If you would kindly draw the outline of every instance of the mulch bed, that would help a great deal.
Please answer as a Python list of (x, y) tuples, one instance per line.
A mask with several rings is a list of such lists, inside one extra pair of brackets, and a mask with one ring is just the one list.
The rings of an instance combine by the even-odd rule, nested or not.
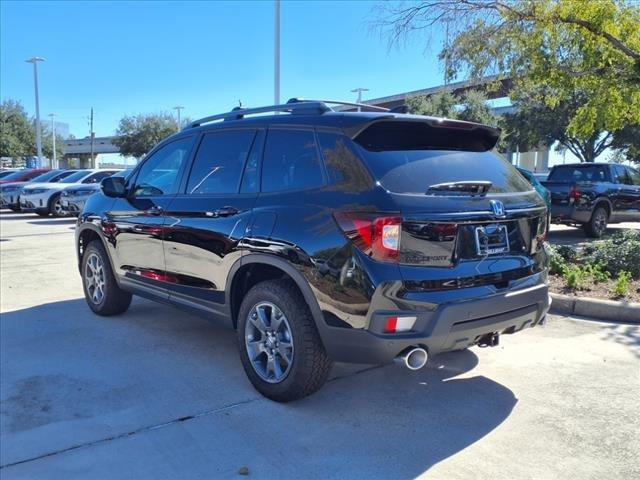
[(566, 287), (564, 279), (560, 276), (554, 275), (549, 275), (549, 287), (552, 292), (572, 296), (599, 298), (602, 299), (622, 301), (636, 302), (640, 303), (640, 281), (631, 281), (629, 288), (629, 294), (623, 298), (615, 298), (611, 292), (616, 281), (612, 280), (601, 283), (592, 283), (579, 290), (573, 290)]

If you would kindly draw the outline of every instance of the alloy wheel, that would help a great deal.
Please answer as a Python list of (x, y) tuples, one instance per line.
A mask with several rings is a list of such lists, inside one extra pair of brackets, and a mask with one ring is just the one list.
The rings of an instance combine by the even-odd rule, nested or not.
[(250, 311), (246, 319), (245, 330), (245, 344), (248, 357), (255, 372), (265, 381), (271, 383), (279, 383), (286, 377), (290, 370), (293, 360), (294, 351), (291, 328), (287, 319), (281, 309), (271, 302), (262, 302), (255, 305)]
[(105, 273), (102, 259), (95, 253), (91, 253), (87, 259), (84, 273), (86, 289), (90, 299), (93, 303), (97, 305), (101, 303), (104, 297), (105, 291)]

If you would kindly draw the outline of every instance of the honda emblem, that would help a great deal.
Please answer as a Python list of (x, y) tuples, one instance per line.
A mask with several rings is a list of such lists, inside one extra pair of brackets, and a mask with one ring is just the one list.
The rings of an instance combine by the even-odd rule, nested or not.
[(500, 201), (495, 200), (491, 200), (490, 203), (491, 209), (495, 217), (501, 217), (505, 216), (505, 209), (504, 204)]

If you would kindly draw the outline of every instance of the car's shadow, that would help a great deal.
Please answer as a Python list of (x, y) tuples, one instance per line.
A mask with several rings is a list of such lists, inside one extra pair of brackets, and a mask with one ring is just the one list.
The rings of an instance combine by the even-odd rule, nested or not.
[[(109, 319), (92, 314), (82, 298), (45, 304), (2, 314), (0, 340), (2, 406), (0, 428), (3, 438), (3, 465), (68, 449), (72, 445), (89, 444), (152, 425), (161, 424), (205, 411), (221, 412), (192, 419), (193, 451), (197, 452), (208, 444), (207, 455), (187, 455), (184, 460), (193, 472), (193, 462), (211, 462), (214, 455), (220, 464), (251, 465), (251, 471), (268, 477), (272, 460), (287, 455), (287, 466), (281, 478), (415, 478), (433, 465), (459, 452), (494, 430), (509, 416), (517, 401), (511, 390), (489, 378), (470, 374), (479, 361), (470, 349), (433, 357), (426, 368), (414, 373), (394, 364), (382, 367), (335, 365), (331, 380), (316, 395), (288, 404), (278, 404), (260, 397), (247, 381), (236, 351), (236, 332), (174, 309), (137, 298), (127, 313)], [(154, 445), (179, 462), (172, 443)], [(232, 417), (224, 409), (244, 402), (248, 404), (234, 408)], [(95, 470), (112, 466), (96, 463)], [(126, 464), (119, 471), (126, 475)], [(93, 455), (88, 448), (83, 455)]]

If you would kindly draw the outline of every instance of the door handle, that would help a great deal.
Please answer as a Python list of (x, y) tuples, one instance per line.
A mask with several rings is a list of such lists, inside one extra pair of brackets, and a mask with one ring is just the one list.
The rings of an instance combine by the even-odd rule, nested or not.
[(234, 207), (230, 206), (225, 206), (213, 212), (213, 216), (218, 217), (226, 217), (235, 215), (239, 213), (239, 210)]
[(156, 205), (145, 211), (146, 214), (153, 215), (161, 215), (163, 212), (164, 211), (162, 207)]

